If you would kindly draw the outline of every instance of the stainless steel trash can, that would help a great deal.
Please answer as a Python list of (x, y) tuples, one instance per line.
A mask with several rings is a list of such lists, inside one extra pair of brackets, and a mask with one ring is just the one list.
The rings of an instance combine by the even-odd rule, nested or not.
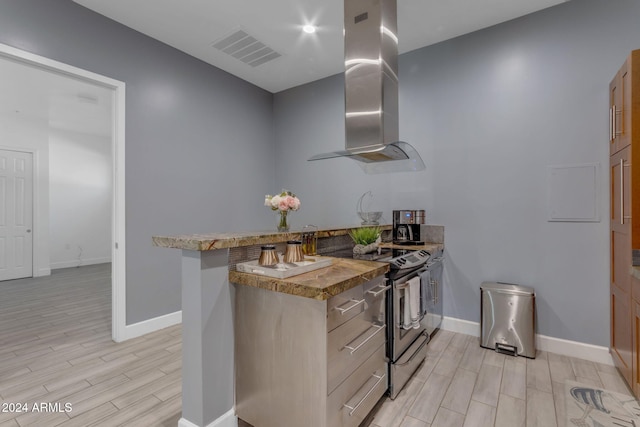
[(536, 351), (535, 344), (535, 293), (533, 288), (512, 284), (496, 282), (483, 282), (480, 287), (481, 291), (481, 347), (490, 348), (502, 353), (524, 356), (530, 358), (535, 358)]

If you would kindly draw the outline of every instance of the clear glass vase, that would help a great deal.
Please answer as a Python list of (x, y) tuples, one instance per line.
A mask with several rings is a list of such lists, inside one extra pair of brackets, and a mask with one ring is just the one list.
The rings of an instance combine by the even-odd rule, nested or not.
[(279, 218), (278, 227), (277, 227), (279, 232), (285, 232), (289, 231), (289, 225), (287, 221), (287, 215), (288, 211), (280, 211)]

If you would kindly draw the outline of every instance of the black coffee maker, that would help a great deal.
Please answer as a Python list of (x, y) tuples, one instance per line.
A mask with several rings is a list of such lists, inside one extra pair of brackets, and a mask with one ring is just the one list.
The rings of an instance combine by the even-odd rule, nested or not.
[(393, 243), (401, 245), (419, 245), (424, 243), (420, 238), (421, 232), (420, 234), (421, 224), (425, 223), (425, 210), (393, 210)]

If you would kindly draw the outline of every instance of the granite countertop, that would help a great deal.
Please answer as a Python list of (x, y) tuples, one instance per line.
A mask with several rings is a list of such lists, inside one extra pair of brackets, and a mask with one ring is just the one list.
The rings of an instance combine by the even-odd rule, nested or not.
[(389, 269), (389, 264), (380, 262), (337, 258), (332, 258), (333, 262), (331, 266), (283, 279), (276, 278), (234, 271), (229, 271), (229, 282), (261, 288), (319, 300), (325, 300), (386, 273)]
[[(300, 239), (302, 230), (292, 230), (288, 232), (265, 231), (243, 232), (213, 233), (167, 236), (152, 236), (153, 246), (159, 247), (198, 251), (207, 251), (220, 249), (255, 245), (262, 244), (271, 244)], [(351, 229), (363, 227), (358, 225), (347, 227), (338, 227), (327, 229), (319, 229), (317, 233), (317, 238), (322, 238), (346, 235)], [(391, 230), (392, 225), (382, 225), (378, 226), (381, 230)]]

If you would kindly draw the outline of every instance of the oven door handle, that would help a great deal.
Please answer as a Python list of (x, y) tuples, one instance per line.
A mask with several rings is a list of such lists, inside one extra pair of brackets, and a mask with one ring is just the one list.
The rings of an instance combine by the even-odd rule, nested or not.
[(401, 284), (396, 286), (395, 288), (398, 289), (406, 289), (408, 286), (407, 282), (415, 277), (420, 275), (428, 270), (426, 266), (421, 268), (415, 272), (410, 276)]

